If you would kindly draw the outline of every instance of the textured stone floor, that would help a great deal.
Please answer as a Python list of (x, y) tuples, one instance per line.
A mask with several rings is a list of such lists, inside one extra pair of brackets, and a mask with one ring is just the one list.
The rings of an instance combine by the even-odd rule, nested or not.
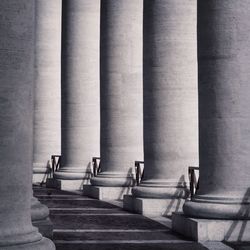
[(76, 194), (68, 192), (51, 189), (47, 189), (40, 187), (34, 187), (34, 194), (40, 201), (49, 207), (52, 221), (54, 226), (54, 241), (58, 250), (109, 250), (167, 250), (165, 249), (174, 250), (180, 249), (187, 250), (196, 250), (209, 249), (202, 245), (185, 239), (180, 236), (175, 234), (167, 227), (157, 222), (143, 216), (129, 213), (114, 205), (101, 201), (93, 199)]

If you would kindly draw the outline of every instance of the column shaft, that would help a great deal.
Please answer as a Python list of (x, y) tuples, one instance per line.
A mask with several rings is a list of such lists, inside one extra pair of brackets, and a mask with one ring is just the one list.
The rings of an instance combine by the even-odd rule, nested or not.
[[(35, 78), (34, 105), (34, 131), (33, 166), (33, 182), (40, 182), (45, 181), (51, 168), (50, 158), (52, 154), (60, 154), (60, 143), (61, 115), (60, 105), (61, 103), (61, 77), (60, 73), (61, 63), (61, 0), (49, 1), (37, 0), (35, 7)], [(51, 223), (48, 217), (49, 215), (49, 211), (47, 207), (39, 202), (36, 198), (32, 197), (31, 204), (31, 214), (33, 225), (38, 226), (39, 230), (46, 227), (47, 235), (52, 231)]]
[(197, 91), (196, 35), (196, 1), (178, 0), (155, 1), (144, 0), (144, 30), (143, 45), (144, 49), (143, 56), (143, 81), (144, 139), (144, 175), (140, 187), (133, 189), (133, 195), (140, 197), (162, 198), (179, 197), (186, 197), (186, 191), (188, 166), (198, 164), (198, 135), (197, 128), (198, 124)]
[(90, 178), (91, 166), (91, 160), (93, 156), (99, 156), (99, 122), (100, 118), (99, 83), (99, 67), (100, 7), (100, 0), (65, 0), (63, 3), (63, 19), (62, 42), (62, 153), (61, 168), (56, 174), (56, 179), (77, 180), (81, 180)]
[(61, 8), (62, 0), (56, 0), (50, 1), (36, 0), (36, 13), (35, 44), (35, 96), (34, 100), (35, 104), (34, 119), (34, 145), (33, 168), (34, 173), (33, 178), (33, 182), (40, 182), (44, 180), (49, 167), (51, 167), (50, 158), (52, 154), (60, 154), (61, 120), (61, 75), (60, 71), (61, 65)]
[(250, 2), (246, 0), (240, 1), (228, 1), (224, 0), (220, 1), (208, 1), (202, 0), (198, 2), (198, 56), (199, 74), (198, 78), (199, 82), (199, 143), (200, 165), (200, 185), (199, 190), (192, 201), (188, 201), (184, 206), (184, 211), (187, 215), (205, 218), (221, 218), (232, 219), (249, 218), (249, 184), (250, 170), (249, 165), (250, 139), (250, 87), (249, 83), (250, 73), (250, 66), (249, 62), (250, 54), (250, 50), (249, 46), (250, 40), (250, 25), (249, 21), (250, 7)]
[(41, 236), (31, 223), (31, 179), (32, 165), (33, 125), (33, 98), (34, 66), (34, 25), (35, 1), (31, 0), (25, 0), (21, 1), (13, 0), (0, 1), (0, 37), (0, 111), (0, 136), (1, 140), (0, 149), (0, 165), (1, 171), (0, 194), (0, 212), (1, 216), (0, 223), (0, 248), (13, 250), (17, 249), (25, 250), (42, 249), (46, 250), (55, 249), (53, 243)]
[(128, 186), (132, 184), (132, 174), (134, 170), (134, 161), (138, 159), (142, 159), (142, 63), (142, 9), (143, 1), (139, 0), (120, 0), (114, 1), (110, 0), (102, 1), (101, 8), (101, 101), (101, 168), (102, 172), (97, 177), (92, 179), (91, 184), (99, 186)]

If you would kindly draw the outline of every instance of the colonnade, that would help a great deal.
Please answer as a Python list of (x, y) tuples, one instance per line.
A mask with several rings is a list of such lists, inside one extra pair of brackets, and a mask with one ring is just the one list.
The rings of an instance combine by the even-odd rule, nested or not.
[[(101, 199), (117, 199), (124, 195), (124, 208), (146, 214), (159, 214), (170, 215), (175, 211), (182, 211), (182, 203), (184, 214), (173, 214), (173, 229), (198, 240), (226, 240), (233, 223), (249, 220), (249, 178), (248, 153), (250, 149), (249, 77), (250, 41), (248, 16), (250, 12), (249, 0), (236, 1), (196, 0), (75, 0), (53, 1), (13, 0), (0, 2), (0, 16), (5, 26), (0, 26), (1, 37), (0, 42), (0, 114), (3, 119), (0, 123), (1, 153), (0, 162), (2, 177), (0, 185), (0, 198), (6, 202), (0, 204), (1, 221), (0, 226), (0, 248), (9, 249), (54, 249), (53, 244), (38, 233), (31, 223), (31, 168), (33, 159), (34, 181), (41, 181), (51, 168), (50, 154), (61, 154), (61, 167), (53, 176), (62, 189), (81, 189), (89, 195)], [(187, 168), (191, 165), (200, 165), (200, 185), (198, 191), (192, 199), (188, 199), (188, 183)], [(134, 160), (144, 160), (144, 172), (140, 186), (134, 188)], [(101, 155), (101, 172), (91, 179), (91, 157)], [(210, 223), (215, 221), (224, 227), (216, 235), (212, 234)], [(196, 236), (192, 234), (199, 226), (203, 222), (206, 233)], [(244, 240), (249, 240), (249, 228), (245, 227)], [(236, 230), (230, 239), (236, 239), (240, 230)], [(192, 231), (194, 219), (198, 226)], [(35, 90), (33, 99), (33, 85), (35, 81)], [(45, 211), (44, 206), (38, 215)], [(32, 116), (34, 110), (34, 122)]]

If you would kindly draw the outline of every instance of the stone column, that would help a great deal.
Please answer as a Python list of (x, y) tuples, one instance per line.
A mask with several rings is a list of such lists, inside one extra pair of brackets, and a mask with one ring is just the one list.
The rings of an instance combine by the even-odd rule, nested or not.
[(31, 0), (8, 0), (0, 2), (0, 32), (1, 36), (0, 43), (0, 113), (1, 120), (0, 125), (0, 165), (1, 171), (0, 194), (0, 212), (1, 216), (0, 231), (0, 248), (7, 250), (32, 250), (36, 249), (46, 250), (55, 249), (53, 243), (39, 234), (37, 229), (32, 226), (31, 219), (31, 188), (33, 132), (33, 98), (34, 68), (34, 33), (35, 1)]
[[(249, 160), (250, 144), (250, 87), (249, 83), (250, 73), (250, 25), (249, 21), (250, 9), (250, 4), (249, 0), (237, 1), (214, 1), (199, 0), (198, 5), (198, 56), (199, 74), (198, 78), (199, 86), (199, 145), (200, 167), (200, 185), (197, 193), (192, 200), (186, 202), (183, 209), (186, 216), (209, 219), (207, 220), (196, 220), (199, 227), (201, 223), (205, 223), (198, 237), (199, 241), (207, 238), (202, 238), (202, 231), (207, 230), (206, 235), (211, 240), (250, 240), (250, 229), (248, 220), (250, 216), (249, 210), (250, 204), (250, 184), (249, 180), (250, 174)], [(177, 232), (179, 228), (176, 224), (178, 217), (174, 225)], [(191, 223), (192, 219), (182, 219)], [(216, 219), (220, 219), (220, 223), (215, 223)], [(210, 230), (208, 225), (213, 225)]]
[(142, 24), (143, 0), (107, 0), (102, 2), (101, 7), (101, 83), (101, 173), (95, 178), (91, 180), (92, 186), (115, 187), (115, 188), (107, 188), (108, 198), (112, 198), (111, 190), (122, 195), (122, 191), (118, 187), (127, 187), (133, 185), (134, 160), (142, 160), (142, 57)]
[(62, 189), (77, 189), (81, 188), (82, 184), (87, 182), (91, 175), (91, 161), (93, 156), (99, 156), (100, 113), (99, 72), (100, 14), (100, 0), (63, 0), (63, 7), (62, 44), (62, 150), (61, 169), (54, 175), (60, 181)]
[(198, 165), (198, 122), (197, 93), (196, 30), (196, 1), (180, 0), (153, 1), (149, 0), (144, 0), (143, 65), (143, 80), (144, 140), (144, 173), (140, 186), (132, 189), (133, 197), (138, 197), (139, 201), (133, 201), (132, 203), (142, 202), (137, 208), (136, 206), (135, 211), (140, 213), (163, 214), (171, 214), (171, 212), (181, 208), (181, 202), (180, 198), (186, 198), (188, 191), (187, 187), (188, 179), (188, 166), (193, 165)]
[(35, 96), (34, 100), (35, 104), (34, 119), (34, 145), (33, 168), (33, 182), (39, 182), (46, 181), (46, 176), (51, 165), (50, 160), (52, 154), (60, 154), (61, 120), (61, 72), (60, 74), (61, 63), (61, 0), (46, 1), (42, 0), (36, 0), (36, 10), (35, 49)]
[[(33, 182), (45, 182), (49, 171), (51, 167), (50, 158), (51, 154), (60, 154), (60, 144), (61, 112), (60, 106), (61, 102), (61, 82), (60, 78), (61, 58), (61, 0), (47, 1), (41, 0), (37, 0), (35, 7), (35, 24), (35, 72), (34, 121), (34, 131), (33, 166)], [(36, 198), (32, 197), (31, 204), (31, 212), (33, 225), (37, 226), (43, 235), (52, 237), (52, 225), (49, 219), (49, 211), (47, 207), (39, 202)]]

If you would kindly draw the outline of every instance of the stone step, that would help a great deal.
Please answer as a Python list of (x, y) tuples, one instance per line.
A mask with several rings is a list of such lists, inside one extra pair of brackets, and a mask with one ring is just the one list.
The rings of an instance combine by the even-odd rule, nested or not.
[(110, 232), (111, 231), (100, 231), (92, 232), (94, 231), (88, 232), (89, 231), (80, 232), (76, 232), (72, 230), (72, 232), (63, 232), (63, 230), (59, 231), (54, 231), (53, 239), (56, 240), (72, 241), (81, 240), (103, 240), (101, 241), (108, 240), (162, 240), (180, 240), (180, 237), (176, 235), (172, 234), (173, 233), (169, 230), (161, 231), (156, 231), (152, 230), (148, 231), (147, 230), (143, 231), (144, 230), (138, 231), (131, 231), (122, 230)]
[(48, 194), (50, 195), (46, 194), (36, 194), (35, 196), (39, 199), (47, 199), (51, 198), (56, 199), (84, 199), (89, 200), (93, 199), (88, 197), (82, 196), (76, 196), (72, 194)]
[(198, 243), (187, 240), (180, 236), (175, 234), (167, 227), (155, 221), (140, 215), (127, 212), (120, 207), (114, 205), (107, 202), (97, 200), (71, 192), (37, 187), (34, 190), (35, 196), (44, 204), (48, 206), (50, 210), (50, 217), (54, 227), (54, 241), (57, 250), (81, 250), (85, 249), (90, 250), (161, 250), (202, 250), (207, 248)]
[(134, 215), (115, 216), (109, 215), (110, 216), (104, 215), (97, 215), (99, 216), (93, 215), (84, 216), (72, 215), (58, 215), (54, 214), (50, 216), (50, 217), (55, 229), (90, 229), (88, 228), (97, 229), (166, 229), (166, 227), (158, 223), (139, 215), (134, 214)]
[(169, 241), (164, 243), (162, 242), (157, 243), (149, 242), (140, 242), (136, 243), (131, 241), (129, 244), (129, 242), (125, 243), (109, 242), (98, 242), (98, 243), (93, 241), (92, 243), (86, 241), (84, 242), (65, 242), (55, 241), (56, 247), (57, 250), (82, 250), (86, 249), (91, 250), (203, 250), (207, 249), (200, 244), (191, 242), (189, 243), (184, 242), (182, 243), (179, 241)]
[(76, 214), (82, 215), (86, 214), (88, 215), (92, 214), (93, 215), (100, 215), (98, 214), (107, 215), (115, 214), (113, 215), (119, 214), (121, 215), (126, 214), (128, 215), (129, 213), (118, 208), (107, 209), (103, 208), (50, 208), (50, 215), (58, 214), (63, 215), (61, 214), (70, 215), (68, 214), (74, 215), (78, 215)]
[(58, 194), (56, 195), (63, 194), (70, 195), (68, 194), (74, 195), (74, 193), (71, 193), (67, 191), (53, 189), (51, 188), (45, 188), (35, 187), (35, 188), (33, 187), (34, 194), (35, 196), (41, 194), (49, 195), (54, 194)]
[(103, 208), (115, 208), (117, 207), (113, 205), (105, 202), (101, 202), (97, 200), (89, 199), (78, 200), (58, 199), (48, 199), (41, 201), (50, 208), (58, 208), (62, 207), (66, 208), (83, 207), (88, 208), (86, 207)]
[(86, 200), (90, 200), (94, 201), (94, 199), (86, 197), (78, 197), (70, 196), (61, 195), (57, 196), (35, 196), (41, 201), (45, 201), (43, 202), (50, 201), (55, 201), (60, 200), (65, 201), (63, 200), (72, 201)]

